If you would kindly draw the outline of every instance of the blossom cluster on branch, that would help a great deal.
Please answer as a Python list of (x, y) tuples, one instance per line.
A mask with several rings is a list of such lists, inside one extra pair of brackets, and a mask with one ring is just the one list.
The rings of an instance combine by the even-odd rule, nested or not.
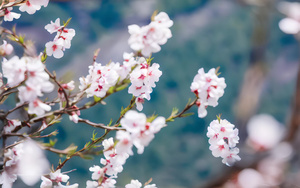
[[(79, 78), (80, 84), (77, 91), (73, 80), (68, 82), (58, 80), (55, 72), (51, 73), (46, 67), (47, 60), (51, 55), (55, 58), (62, 58), (65, 50), (71, 48), (71, 41), (75, 35), (75, 30), (66, 28), (69, 23), (70, 19), (61, 25), (59, 18), (44, 27), (50, 34), (56, 33), (54, 40), (46, 43), (44, 51), (35, 56), (27, 54), (20, 58), (17, 56), (9, 57), (14, 48), (4, 40), (0, 48), (0, 53), (3, 57), (2, 66), (0, 97), (1, 104), (14, 93), (19, 97), (15, 107), (1, 114), (0, 119), (4, 125), (1, 135), (3, 139), (3, 170), (0, 176), (0, 184), (5, 188), (10, 188), (19, 175), (26, 185), (33, 185), (41, 178), (41, 188), (61, 188), (65, 187), (75, 188), (80, 186), (76, 183), (70, 185), (68, 172), (61, 171), (65, 164), (75, 156), (83, 157), (88, 154), (100, 155), (96, 149), (99, 143), (102, 143), (102, 153), (104, 157), (100, 159), (100, 164), (88, 168), (92, 173), (91, 179), (86, 182), (86, 188), (110, 188), (115, 187), (117, 176), (122, 170), (128, 156), (134, 155), (133, 146), (137, 149), (137, 154), (142, 154), (158, 132), (170, 122), (177, 118), (189, 116), (188, 110), (194, 106), (198, 106), (198, 115), (201, 119), (206, 116), (208, 106), (217, 106), (219, 98), (223, 96), (226, 85), (224, 78), (219, 78), (216, 70), (212, 69), (206, 74), (203, 68), (199, 69), (190, 87), (196, 96), (192, 103), (188, 103), (182, 111), (174, 109), (168, 118), (162, 117), (155, 114), (149, 117), (134, 110), (142, 111), (144, 100), (150, 100), (150, 95), (162, 75), (160, 64), (152, 62), (151, 54), (161, 50), (160, 45), (165, 44), (172, 35), (170, 28), (174, 23), (165, 12), (161, 12), (152, 16), (152, 20), (149, 25), (140, 27), (136, 25), (131, 25), (127, 28), (130, 35), (128, 42), (130, 46), (135, 52), (123, 53), (124, 63), (112, 62), (105, 64), (97, 63), (96, 59), (100, 50), (95, 50), (95, 55), (86, 77)], [(58, 123), (65, 113), (73, 123), (81, 122), (97, 128), (105, 129), (104, 135), (98, 137), (94, 133), (91, 140), (80, 149), (71, 145), (63, 150), (56, 149), (54, 140), (47, 143), (41, 143), (41, 138), (52, 137), (59, 133), (55, 131), (44, 136), (44, 130)], [(223, 163), (231, 165), (240, 159), (236, 145), (239, 139), (237, 129), (231, 124), (225, 120), (211, 122), (207, 134), (214, 157), (223, 157)], [(122, 109), (119, 117), (116, 121), (112, 121), (107, 125), (100, 123), (95, 123), (81, 117), (80, 112), (104, 103), (105, 98), (127, 88), (132, 97), (128, 106)], [(48, 0), (24, 0), (17, 3), (2, 5), (2, 15), (5, 21), (11, 21), (19, 16), (11, 11), (13, 6), (20, 5), (20, 10), (33, 14), (37, 10), (48, 5)], [(25, 50), (29, 48), (24, 36), (18, 35), (14, 29), (10, 30), (2, 28), (2, 33), (9, 39), (16, 42)], [(60, 160), (56, 168), (52, 165), (51, 171), (42, 150), (46, 150), (64, 156), (64, 160)], [(132, 180), (125, 188), (139, 188), (143, 185), (137, 180)], [(20, 113), (20, 108), (27, 118), (19, 119), (10, 119), (8, 115)], [(38, 128), (21, 134), (22, 127), (30, 127), (35, 124)], [(56, 97), (43, 99), (44, 94), (56, 91)], [(11, 145), (6, 145), (7, 137), (16, 137), (15, 143)], [(143, 188), (156, 188), (155, 184), (147, 182)], [(115, 138), (105, 138), (112, 131), (116, 131)], [(82, 105), (85, 98), (90, 101)], [(35, 156), (31, 158), (33, 152)]]

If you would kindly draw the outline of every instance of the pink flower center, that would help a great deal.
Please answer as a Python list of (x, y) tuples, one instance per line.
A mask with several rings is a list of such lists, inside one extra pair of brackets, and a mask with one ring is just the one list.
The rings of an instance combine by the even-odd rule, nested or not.
[(147, 77), (142, 74), (138, 79), (141, 79), (143, 80)]
[(39, 105), (37, 100), (33, 102), (34, 107), (38, 107)]
[(11, 12), (6, 8), (4, 11), (5, 15), (9, 14)]
[(58, 47), (56, 47), (58, 46), (54, 44), (52, 47), (53, 51), (56, 51)]
[(128, 145), (129, 144), (129, 140), (128, 139), (124, 139), (123, 142), (124, 145)]
[(225, 146), (224, 145), (220, 145), (219, 148), (219, 150), (221, 150), (225, 149)]

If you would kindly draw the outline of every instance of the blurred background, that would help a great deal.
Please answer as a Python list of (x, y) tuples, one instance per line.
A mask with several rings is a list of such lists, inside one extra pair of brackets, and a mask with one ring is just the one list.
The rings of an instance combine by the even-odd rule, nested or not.
[[(151, 96), (151, 100), (145, 102), (143, 112), (149, 116), (155, 113), (165, 117), (170, 115), (173, 107), (183, 109), (189, 98), (193, 99), (194, 95), (190, 90), (190, 85), (199, 68), (203, 67), (205, 71), (220, 66), (221, 77), (225, 78), (227, 85), (224, 96), (220, 98), (218, 107), (207, 107), (208, 115), (203, 119), (197, 118), (197, 107), (190, 109), (195, 115), (168, 123), (168, 126), (161, 130), (142, 155), (135, 154), (128, 159), (117, 180), (117, 185), (121, 187), (135, 179), (145, 182), (151, 178), (156, 185), (163, 188), (206, 187), (278, 187), (295, 187), (300, 185), (299, 178), (299, 139), (297, 131), (299, 120), (296, 92), (299, 57), (299, 46), (295, 36), (286, 34), (279, 29), (278, 22), (286, 16), (278, 11), (279, 0), (99, 0), (54, 0), (34, 15), (22, 14), (21, 18), (11, 23), (4, 23), (3, 26), (10, 28), (16, 23), (18, 33), (26, 34), (26, 38), (34, 41), (38, 52), (43, 51), (45, 43), (53, 39), (55, 35), (50, 35), (43, 27), (58, 17), (62, 20), (72, 19), (68, 27), (77, 30), (70, 49), (65, 51), (63, 59), (47, 58), (47, 67), (57, 72), (59, 77), (66, 82), (73, 80), (79, 85), (79, 77), (88, 75), (88, 66), (92, 64), (93, 53), (97, 48), (101, 48), (97, 63), (107, 64), (110, 60), (121, 63), (123, 52), (131, 52), (127, 42), (129, 37), (127, 26), (131, 24), (146, 25), (150, 22), (150, 17), (155, 10), (166, 12), (175, 23), (171, 29), (173, 36), (163, 47), (159, 53), (153, 54), (154, 62), (159, 63), (163, 74)], [(207, 126), (219, 114), (232, 123), (240, 130), (240, 155), (242, 160), (233, 167), (228, 167), (221, 162), (221, 158), (216, 158), (212, 156), (206, 135)], [(63, 149), (73, 143), (81, 148), (91, 138), (94, 128), (84, 124), (70, 122), (68, 117), (64, 116), (62, 122), (53, 126), (51, 131), (58, 129), (56, 148)], [(125, 90), (106, 99), (107, 105), (94, 107), (82, 112), (81, 117), (95, 122), (108, 124), (111, 119), (117, 120), (121, 109), (129, 104), (131, 97)], [(101, 156), (95, 156), (91, 161), (73, 157), (61, 171), (77, 170), (69, 174), (71, 183), (79, 183), (81, 187), (85, 187), (85, 182), (91, 178), (90, 166), (99, 165)], [(56, 166), (60, 157), (52, 153), (46, 153), (50, 162)], [(13, 187), (24, 187), (24, 183), (17, 181)], [(249, 125), (249, 120), (255, 125), (262, 125), (254, 128)], [(98, 128), (95, 132), (100, 135), (104, 132)], [(258, 181), (258, 186), (252, 183)]]

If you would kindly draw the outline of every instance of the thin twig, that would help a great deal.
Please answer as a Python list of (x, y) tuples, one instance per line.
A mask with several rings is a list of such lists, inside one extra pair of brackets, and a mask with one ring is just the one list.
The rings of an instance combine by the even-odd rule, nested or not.
[(108, 126), (107, 126), (101, 123), (94, 123), (88, 120), (84, 119), (81, 119), (81, 117), (78, 121), (78, 122), (82, 122), (92, 126), (96, 128), (100, 128), (110, 130), (126, 130), (123, 128), (116, 127), (110, 126), (112, 127)]

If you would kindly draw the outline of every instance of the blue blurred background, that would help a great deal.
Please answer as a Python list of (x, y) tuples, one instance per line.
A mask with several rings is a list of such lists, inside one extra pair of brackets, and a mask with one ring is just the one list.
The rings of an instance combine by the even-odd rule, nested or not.
[[(267, 113), (272, 115), (279, 121), (284, 124), (288, 121), (296, 81), (299, 53), (299, 46), (293, 36), (284, 34), (278, 27), (278, 23), (284, 16), (276, 10), (277, 1), (272, 1), (269, 6), (257, 6), (253, 4), (254, 0), (245, 2), (229, 0), (91, 0), (71, 1), (50, 1), (48, 8), (43, 8), (34, 15), (23, 13), (20, 19), (3, 25), (9, 28), (16, 23), (18, 32), (26, 35), (26, 38), (34, 41), (38, 52), (43, 51), (45, 43), (53, 39), (55, 35), (51, 35), (44, 29), (45, 25), (59, 17), (63, 20), (72, 19), (68, 27), (76, 29), (76, 35), (72, 41), (72, 48), (65, 51), (65, 56), (61, 59), (47, 58), (47, 67), (51, 70), (56, 70), (60, 78), (66, 82), (73, 80), (79, 85), (79, 77), (88, 75), (88, 66), (92, 64), (93, 53), (97, 48), (101, 48), (97, 62), (105, 64), (111, 60), (115, 62), (122, 62), (123, 52), (131, 52), (127, 42), (129, 35), (126, 27), (131, 24), (145, 25), (149, 23), (152, 13), (156, 10), (166, 12), (174, 22), (172, 29), (173, 37), (164, 45), (159, 53), (153, 54), (154, 62), (159, 63), (163, 73), (156, 87), (151, 95), (151, 101), (145, 101), (143, 112), (149, 116), (154, 113), (166, 117), (170, 115), (173, 107), (183, 109), (189, 98), (193, 98), (194, 94), (190, 90), (190, 85), (199, 68), (203, 67), (205, 71), (220, 66), (221, 76), (225, 78), (227, 85), (224, 96), (219, 100), (219, 104), (216, 108), (208, 107), (208, 116), (203, 119), (199, 119), (196, 114), (189, 117), (171, 122), (157, 134), (155, 138), (142, 155), (136, 154), (128, 159), (123, 171), (117, 179), (117, 185), (121, 187), (135, 179), (145, 182), (152, 177), (158, 187), (170, 188), (189, 187), (203, 187), (209, 182), (223, 175), (230, 168), (221, 163), (221, 159), (212, 157), (206, 135), (207, 125), (221, 113), (223, 118), (227, 119), (241, 129), (241, 149), (246, 136), (243, 131), (247, 117), (257, 113)], [(58, 129), (59, 133), (56, 148), (63, 149), (73, 143), (81, 147), (90, 140), (94, 128), (84, 124), (70, 122), (68, 117), (64, 116), (63, 122), (53, 126), (52, 130)], [(108, 124), (110, 119), (117, 120), (121, 108), (129, 104), (131, 97), (125, 90), (106, 99), (107, 105), (94, 107), (82, 112), (81, 117), (95, 122)], [(248, 98), (241, 98), (241, 91), (246, 84), (243, 80), (246, 72), (251, 66), (257, 64), (261, 65), (259, 70), (263, 73), (258, 101), (245, 119), (241, 114), (243, 110), (239, 102)], [(79, 183), (81, 187), (85, 187), (85, 181), (91, 179), (91, 172), (87, 169), (93, 165), (99, 165), (101, 156), (95, 156), (93, 160), (83, 160), (79, 158), (74, 158), (65, 165), (62, 171), (77, 170), (69, 174), (71, 183)], [(49, 161), (56, 166), (60, 157), (51, 153), (47, 153)], [(13, 187), (25, 187), (21, 182), (17, 182)], [(96, 129), (100, 136), (104, 131)], [(257, 52), (261, 52), (262, 56), (257, 57)], [(197, 113), (196, 106), (191, 111)], [(241, 153), (242, 160), (243, 164), (243, 153)]]

